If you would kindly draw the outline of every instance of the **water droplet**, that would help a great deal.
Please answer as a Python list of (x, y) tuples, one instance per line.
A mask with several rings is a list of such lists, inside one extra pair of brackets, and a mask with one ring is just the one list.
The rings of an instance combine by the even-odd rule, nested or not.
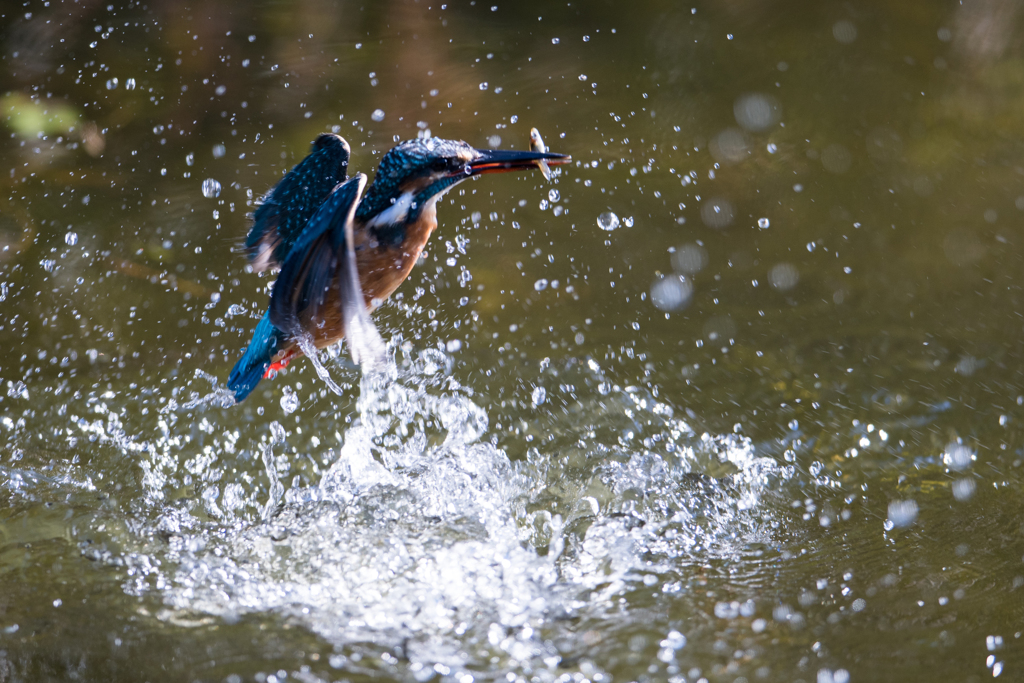
[(240, 304), (233, 304), (228, 308), (227, 315), (228, 317), (232, 317), (246, 314), (246, 308)]
[(72, 231), (68, 231), (65, 236), (65, 241), (67, 245), (72, 246), (76, 245), (78, 240), (78, 236), (76, 232)]
[(777, 100), (769, 95), (758, 93), (749, 93), (739, 97), (734, 104), (734, 115), (737, 122), (744, 129), (754, 132), (766, 130), (779, 120), (781, 113), (781, 108)]
[(371, 115), (371, 119), (376, 122), (384, 121), (385, 116), (385, 112), (381, 109), (375, 109)]
[[(286, 415), (295, 412), (298, 408), (300, 403), (298, 395), (294, 393), (290, 387), (285, 387), (280, 402), (281, 408)], [(283, 428), (281, 428), (282, 433), (279, 438), (275, 430), (275, 437), (280, 441), (284, 441)], [(273, 423), (280, 428), (279, 423)]]
[(584, 83), (587, 79), (587, 76), (584, 74), (580, 74), (579, 79), (580, 81), (584, 81)]
[(551, 189), (548, 193), (548, 197), (549, 201), (553, 203), (558, 202), (560, 198), (560, 192), (556, 189)]
[(217, 144), (212, 149), (212, 153), (214, 158), (221, 158), (225, 156), (226, 152), (226, 147), (222, 144)]
[(708, 264), (708, 255), (705, 248), (696, 244), (688, 244), (679, 248), (672, 256), (672, 263), (676, 270), (685, 274), (694, 274), (699, 272)]
[(633, 227), (634, 223), (634, 218), (631, 216), (623, 218), (623, 225), (628, 228), (629, 228)]
[(729, 226), (733, 221), (735, 213), (733, 206), (729, 201), (722, 199), (709, 199), (703, 205), (701, 209), (701, 215), (702, 219), (707, 226), (712, 228), (719, 229)]
[(826, 667), (818, 670), (816, 678), (818, 683), (849, 683), (850, 677), (849, 673), (844, 669), (839, 669), (832, 671)]
[(29, 393), (27, 387), (23, 381), (16, 381), (18, 382), (8, 383), (8, 387), (7, 396), (11, 398), (16, 398), (29, 399)]
[(788, 263), (779, 263), (771, 268), (769, 272), (769, 280), (772, 286), (780, 291), (787, 291), (794, 288), (799, 281), (799, 272), (796, 267)]
[(186, 156), (185, 161), (186, 161), (186, 165), (190, 167), (194, 165), (194, 154), (189, 152)]
[(560, 39), (556, 37), (557, 38), (552, 38), (552, 44), (556, 45), (560, 43)]
[(833, 173), (840, 174), (846, 172), (852, 166), (852, 155), (846, 148), (838, 144), (832, 144), (825, 148), (821, 155), (821, 160), (824, 167), (829, 171)]
[(206, 178), (202, 184), (202, 192), (205, 198), (215, 198), (220, 195), (222, 188), (221, 184), (216, 179), (210, 178)]
[(488, 82), (482, 82), (479, 84), (479, 88), (481, 91), (485, 91), (489, 88)]
[(713, 138), (709, 146), (709, 150), (717, 162), (734, 164), (744, 160), (750, 153), (747, 137), (743, 131), (735, 128), (728, 128)]
[(111, 90), (116, 89), (118, 85), (118, 78), (111, 78), (106, 81), (106, 89)]
[(460, 350), (462, 346), (462, 342), (459, 340), (451, 340), (446, 343), (446, 349), (448, 353), (454, 353)]
[(655, 280), (651, 287), (650, 294), (652, 303), (659, 309), (665, 311), (674, 311), (685, 307), (689, 302), (693, 293), (693, 285), (684, 275), (672, 275)]
[(619, 227), (620, 223), (618, 216), (614, 212), (608, 211), (600, 214), (597, 219), (598, 227), (606, 231), (613, 231)]
[(534, 282), (534, 289), (539, 292), (545, 290), (548, 286), (549, 283), (547, 279), (542, 278)]
[(888, 509), (888, 519), (895, 528), (902, 528), (910, 526), (914, 521), (918, 514), (918, 506), (915, 500), (898, 500), (890, 502)]
[(757, 224), (759, 228), (766, 229), (770, 227), (770, 223), (769, 218), (763, 217), (758, 219)]
[(970, 448), (960, 443), (954, 441), (947, 446), (943, 455), (943, 463), (954, 470), (962, 470), (970, 466), (974, 459), (974, 454)]
[(493, 149), (498, 148), (501, 144), (501, 137), (498, 135), (493, 135), (488, 137), (488, 145)]
[(128, 90), (134, 90), (136, 86), (136, 80), (133, 78), (129, 78), (126, 80), (125, 87)]
[(847, 20), (839, 20), (833, 26), (833, 34), (836, 40), (841, 43), (846, 44), (852, 43), (857, 37), (857, 30), (855, 25), (851, 22)]
[(976, 489), (976, 485), (974, 480), (970, 478), (962, 478), (953, 482), (952, 487), (952, 493), (957, 501), (963, 502), (970, 499), (974, 494)]
[(542, 404), (546, 401), (546, 391), (544, 387), (538, 386), (534, 388), (534, 389), (531, 395), (531, 399), (534, 407), (538, 406)]

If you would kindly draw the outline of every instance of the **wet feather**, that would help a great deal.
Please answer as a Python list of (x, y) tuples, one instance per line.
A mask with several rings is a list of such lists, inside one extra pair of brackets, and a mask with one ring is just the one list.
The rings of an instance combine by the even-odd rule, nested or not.
[(258, 272), (274, 268), (281, 268), (309, 220), (335, 187), (346, 180), (350, 150), (347, 142), (337, 134), (322, 134), (314, 141), (311, 153), (291, 170), (264, 198), (253, 214), (253, 225), (246, 239), (246, 250), (254, 270)]

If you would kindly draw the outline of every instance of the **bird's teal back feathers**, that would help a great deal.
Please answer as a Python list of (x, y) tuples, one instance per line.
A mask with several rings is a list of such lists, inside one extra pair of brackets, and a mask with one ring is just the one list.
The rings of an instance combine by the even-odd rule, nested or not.
[(322, 134), (314, 141), (311, 153), (291, 170), (266, 196), (253, 214), (253, 225), (246, 239), (246, 249), (256, 271), (282, 267), (296, 241), (310, 219), (336, 186), (345, 181), (350, 151), (347, 142), (338, 135)]

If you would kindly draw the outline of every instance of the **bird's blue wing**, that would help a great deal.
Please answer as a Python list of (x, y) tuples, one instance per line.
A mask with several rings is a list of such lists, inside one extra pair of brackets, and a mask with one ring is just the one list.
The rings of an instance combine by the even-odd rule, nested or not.
[[(310, 220), (293, 245), (274, 286), (268, 316), (275, 326), (294, 338), (324, 325), (342, 325), (353, 359), (360, 364), (376, 364), (384, 355), (384, 343), (369, 317), (360, 282), (354, 247), (354, 215), (366, 182), (366, 176), (360, 173), (334, 190)], [(338, 286), (338, 310), (327, 307), (333, 299), (331, 289)]]
[(310, 219), (336, 186), (345, 181), (350, 152), (349, 144), (337, 134), (322, 134), (314, 141), (311, 153), (291, 170), (266, 196), (253, 214), (253, 224), (246, 240), (246, 250), (255, 270), (261, 271), (282, 266)]
[(359, 174), (335, 188), (312, 217), (294, 243), (274, 285), (269, 310), (270, 318), (274, 325), (294, 338), (312, 326), (322, 324), (325, 318), (325, 304), (343, 253), (335, 245), (334, 234), (344, 233), (344, 223), (351, 221), (366, 181), (366, 175)]
[[(293, 339), (326, 325), (333, 330), (340, 326), (348, 340), (353, 359), (360, 364), (375, 364), (384, 357), (385, 349), (383, 341), (369, 317), (360, 282), (354, 247), (354, 214), (366, 182), (366, 176), (360, 173), (334, 190), (312, 218), (294, 244), (273, 288), (269, 313), (270, 321)], [(337, 286), (338, 298), (334, 299), (331, 288)], [(332, 302), (337, 304), (336, 310), (329, 307)]]

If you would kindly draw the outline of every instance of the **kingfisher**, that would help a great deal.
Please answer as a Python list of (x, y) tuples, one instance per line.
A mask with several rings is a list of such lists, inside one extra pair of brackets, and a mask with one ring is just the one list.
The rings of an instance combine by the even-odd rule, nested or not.
[(458, 183), (481, 174), (522, 170), (569, 163), (571, 156), (543, 151), (479, 150), (462, 141), (424, 137), (402, 142), (384, 155), (369, 187), (364, 173), (347, 176), (351, 148), (341, 136), (323, 133), (313, 142), (311, 152), (273, 187), (253, 213), (253, 223), (246, 239), (246, 251), (254, 271), (279, 270), (268, 309), (256, 327), (252, 340), (231, 372), (227, 384), (237, 403), (245, 399), (262, 379), (273, 376), (306, 349), (323, 349), (347, 339), (354, 362), (367, 367), (378, 363), (384, 356), (384, 343), (368, 315), (408, 277), (437, 224), (436, 201)]

